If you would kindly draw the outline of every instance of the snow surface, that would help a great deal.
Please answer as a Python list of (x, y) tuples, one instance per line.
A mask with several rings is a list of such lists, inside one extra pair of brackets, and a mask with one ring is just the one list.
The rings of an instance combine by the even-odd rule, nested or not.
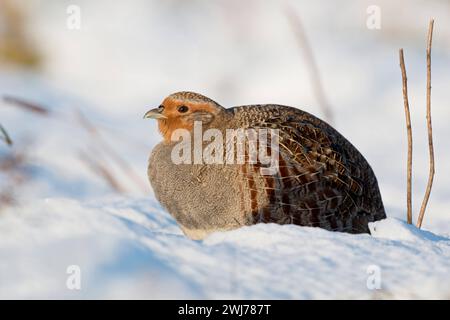
[[(173, 220), (153, 201), (123, 198), (83, 203), (63, 198), (44, 200), (6, 212), (0, 221), (0, 262), (1, 298), (192, 298), (307, 299), (422, 298), (450, 298), (450, 239), (419, 230), (397, 219), (392, 218), (371, 224), (373, 235), (352, 235), (290, 225), (261, 224), (223, 233), (216, 233), (201, 241), (192, 241), (183, 236)], [(68, 275), (66, 271), (69, 265), (78, 265), (81, 269), (81, 290), (68, 290), (66, 286)], [(380, 271), (381, 289), (368, 289), (367, 282), (375, 265)]]
[[(450, 169), (448, 87), (450, 80), (450, 4), (442, 1), (428, 1), (426, 7), (420, 0), (378, 1), (382, 11), (382, 30), (368, 30), (365, 25), (366, 9), (373, 2), (346, 0), (346, 7), (331, 1), (292, 1), (291, 6), (302, 16), (335, 116), (335, 125), (366, 157), (376, 173), (389, 219), (371, 225), (372, 235), (351, 235), (295, 226), (259, 225), (213, 235), (200, 242), (185, 238), (173, 219), (157, 203), (146, 180), (147, 159), (151, 149), (160, 139), (154, 123), (141, 120), (144, 112), (160, 103), (164, 96), (177, 90), (191, 90), (206, 94), (226, 106), (272, 102), (296, 106), (321, 116), (301, 54), (279, 1), (235, 1), (193, 2), (189, 6), (183, 1), (133, 1), (133, 7), (126, 2), (81, 1), (83, 28), (78, 32), (65, 28), (66, 8), (71, 1), (46, 2), (17, 0), (29, 13), (30, 35), (46, 58), (42, 70), (32, 71), (3, 66), (0, 70), (0, 94), (12, 95), (42, 104), (51, 110), (51, 117), (41, 117), (0, 102), (0, 120), (15, 142), (12, 149), (0, 144), (0, 157), (13, 153), (25, 153), (26, 183), (12, 190), (18, 205), (0, 210), (0, 298), (222, 298), (357, 299), (450, 298)], [(428, 175), (428, 160), (425, 121), (425, 72), (424, 50), (427, 21), (431, 15), (436, 19), (433, 53), (433, 121), (437, 173), (422, 231), (405, 223), (405, 156), (406, 145), (400, 72), (398, 65), (398, 47), (404, 47), (408, 75), (414, 137), (414, 212), (416, 217)], [(104, 141), (123, 157), (137, 178), (132, 180), (76, 119), (79, 110), (95, 125)], [(124, 190), (119, 195), (80, 159), (80, 153), (94, 155), (108, 164)], [(81, 290), (69, 290), (67, 268), (74, 265), (81, 269)], [(370, 289), (370, 279), (379, 274), (381, 289)], [(0, 171), (0, 189), (6, 181)]]

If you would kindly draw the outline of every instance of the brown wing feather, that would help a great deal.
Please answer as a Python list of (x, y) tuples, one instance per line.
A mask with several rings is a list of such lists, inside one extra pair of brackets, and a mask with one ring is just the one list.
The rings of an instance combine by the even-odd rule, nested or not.
[[(279, 171), (275, 176), (256, 177), (255, 174), (248, 175), (250, 171), (254, 173), (259, 172), (256, 168), (250, 168), (248, 164), (246, 170), (250, 188), (255, 190), (251, 198), (254, 219), (261, 222), (292, 223), (307, 226), (321, 227), (330, 230), (355, 233), (368, 232), (368, 222), (384, 218), (385, 214), (375, 175), (367, 162), (355, 147), (329, 125), (314, 116), (297, 109), (273, 105), (266, 106), (238, 107), (237, 112), (246, 113), (246, 126), (254, 128), (270, 128), (279, 129), (280, 154)], [(255, 203), (259, 193), (264, 193), (268, 201), (257, 208)], [(263, 183), (257, 183), (262, 178)]]

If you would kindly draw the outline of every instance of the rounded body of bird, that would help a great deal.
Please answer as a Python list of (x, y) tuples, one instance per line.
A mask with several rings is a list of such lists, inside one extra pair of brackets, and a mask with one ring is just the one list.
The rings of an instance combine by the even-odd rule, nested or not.
[[(148, 175), (157, 199), (177, 221), (186, 235), (194, 239), (201, 239), (210, 233), (217, 231), (223, 231), (257, 223), (297, 224), (302, 226), (319, 227), (329, 230), (353, 233), (369, 233), (368, 223), (386, 217), (376, 178), (370, 166), (358, 150), (330, 125), (308, 113), (294, 108), (277, 105), (252, 105), (226, 109), (220, 107), (203, 126), (202, 130), (217, 129), (225, 136), (228, 129), (276, 129), (278, 141), (278, 159), (276, 172), (272, 174), (262, 174), (261, 164), (248, 161), (243, 163), (175, 164), (172, 158), (172, 151), (178, 142), (167, 140), (162, 142), (155, 147), (149, 160)], [(224, 149), (228, 148), (227, 143), (224, 139)]]

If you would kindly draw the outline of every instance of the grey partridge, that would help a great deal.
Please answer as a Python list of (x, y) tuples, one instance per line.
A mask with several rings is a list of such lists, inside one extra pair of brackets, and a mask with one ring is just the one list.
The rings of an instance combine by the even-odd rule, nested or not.
[[(158, 200), (176, 220), (185, 234), (192, 239), (201, 239), (212, 232), (229, 230), (258, 223), (293, 224), (349, 233), (369, 233), (368, 223), (386, 217), (376, 177), (369, 164), (357, 149), (337, 131), (325, 122), (306, 112), (292, 107), (272, 104), (239, 106), (227, 109), (205, 96), (191, 92), (177, 92), (167, 97), (160, 106), (147, 112), (144, 117), (157, 119), (163, 141), (154, 148), (149, 160), (148, 171), (149, 180)], [(180, 140), (179, 130), (194, 134), (195, 124), (200, 122), (202, 133), (212, 128), (224, 134), (231, 129), (276, 129), (278, 142), (278, 170), (272, 174), (263, 173), (261, 163), (250, 161), (249, 152), (245, 147), (245, 162), (225, 162), (209, 163), (193, 161), (195, 151), (185, 156), (192, 161), (188, 163), (176, 163), (173, 158), (174, 151)], [(199, 146), (204, 147), (208, 141), (202, 141)]]

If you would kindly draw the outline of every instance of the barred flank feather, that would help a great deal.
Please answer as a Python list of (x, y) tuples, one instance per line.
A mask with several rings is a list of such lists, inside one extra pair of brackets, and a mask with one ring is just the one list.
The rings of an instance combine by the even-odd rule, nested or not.
[[(293, 108), (276, 105), (255, 105), (234, 108), (234, 119), (242, 126), (250, 128), (268, 128), (279, 129), (280, 152), (279, 171), (275, 176), (262, 176), (257, 168), (249, 171), (253, 174), (248, 174), (248, 168), (242, 171), (247, 175), (247, 184), (243, 187), (252, 190), (251, 196), (247, 201), (251, 202), (251, 208), (255, 223), (259, 222), (290, 223), (353, 233), (369, 232), (368, 222), (385, 218), (385, 213), (375, 176), (369, 164), (354, 146), (335, 130), (324, 122), (305, 112)], [(256, 202), (262, 196), (267, 201)]]

